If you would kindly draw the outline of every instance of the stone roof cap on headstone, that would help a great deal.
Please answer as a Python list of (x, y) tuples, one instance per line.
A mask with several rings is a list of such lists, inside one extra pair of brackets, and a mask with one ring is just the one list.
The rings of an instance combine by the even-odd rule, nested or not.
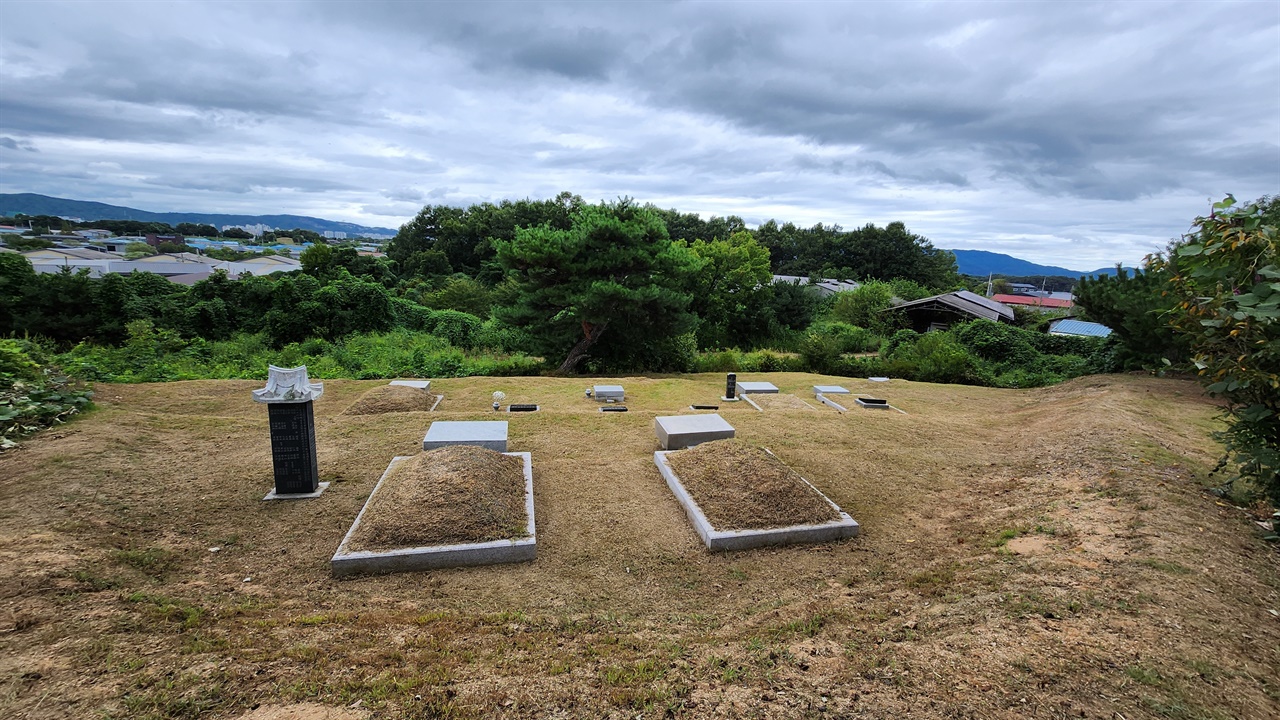
[(323, 383), (310, 383), (305, 365), (294, 368), (282, 368), (269, 364), (269, 374), (266, 387), (252, 392), (255, 402), (269, 403), (298, 402), (312, 401), (319, 398), (323, 392)]

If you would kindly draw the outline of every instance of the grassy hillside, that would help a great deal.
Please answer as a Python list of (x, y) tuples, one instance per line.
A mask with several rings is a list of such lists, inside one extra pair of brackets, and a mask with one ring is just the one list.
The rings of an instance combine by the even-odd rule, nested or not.
[[(436, 411), (355, 416), (341, 412), (382, 381), (326, 381), (316, 416), (321, 478), (334, 483), (319, 500), (264, 503), (272, 478), (265, 408), (250, 401), (254, 380), (97, 386), (98, 411), (0, 458), (0, 575), (4, 575), (3, 715), (36, 718), (239, 717), (260, 704), (256, 719), (301, 702), (294, 717), (513, 717), (1271, 718), (1280, 714), (1280, 562), (1242, 513), (1202, 493), (1199, 482), (1220, 451), (1209, 439), (1215, 409), (1192, 383), (1143, 377), (1097, 375), (1034, 391), (780, 374), (740, 378), (768, 380), (813, 404), (809, 385), (829, 381), (882, 396), (908, 413), (799, 407), (758, 412), (744, 402), (721, 408), (739, 438), (768, 447), (861, 522), (862, 537), (829, 544), (713, 554), (706, 552), (653, 465), (653, 418), (719, 398), (723, 375), (623, 379), (631, 413), (603, 414), (582, 395), (583, 379), (469, 378), (433, 381), (445, 398)], [(334, 581), (327, 563), (390, 458), (415, 452), (430, 421), (495, 418), (488, 405), (495, 389), (544, 411), (510, 416), (510, 449), (533, 453), (539, 558), (531, 563)]]

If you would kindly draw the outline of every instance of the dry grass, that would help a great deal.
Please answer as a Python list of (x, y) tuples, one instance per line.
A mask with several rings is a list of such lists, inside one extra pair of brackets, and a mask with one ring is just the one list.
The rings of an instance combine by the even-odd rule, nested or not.
[[(837, 543), (722, 553), (707, 553), (653, 465), (653, 418), (718, 400), (724, 377), (624, 378), (630, 413), (603, 414), (581, 392), (591, 379), (436, 379), (446, 399), (433, 415), (341, 415), (341, 411), (381, 381), (329, 381), (316, 409), (320, 470), (332, 487), (319, 499), (271, 504), (260, 500), (272, 482), (266, 410), (249, 398), (260, 382), (202, 382), (98, 387), (99, 409), (0, 458), (0, 718), (229, 718), (262, 707), (307, 702), (372, 709), (376, 718), (795, 718), (1274, 718), (1280, 710), (1280, 563), (1244, 514), (1201, 492), (1218, 449), (1208, 438), (1215, 409), (1190, 382), (1126, 376), (1083, 378), (1052, 389), (1017, 391), (774, 374), (761, 377), (796, 395), (824, 381), (875, 394), (908, 412), (758, 412), (744, 403), (723, 404), (720, 411), (744, 441), (768, 447), (861, 522), (862, 536)], [(416, 453), (430, 419), (487, 419), (494, 389), (544, 410), (509, 416), (511, 449), (532, 452), (538, 523), (538, 559), (531, 563), (338, 580), (330, 578), (328, 560), (392, 456)]]
[(518, 537), (526, 534), (527, 518), (525, 507), (526, 488), (523, 459), (480, 447), (452, 446), (421, 453), (399, 463), (389, 474), (369, 503), (348, 548), (353, 551), (382, 551), (390, 549), (481, 542)]
[(780, 393), (752, 393), (749, 398), (764, 411), (811, 411), (817, 409), (817, 404), (811, 404), (796, 395)]
[(707, 443), (670, 453), (666, 457), (682, 484), (716, 530), (763, 529), (822, 523), (839, 519), (839, 514), (800, 475), (760, 448), (735, 439)]

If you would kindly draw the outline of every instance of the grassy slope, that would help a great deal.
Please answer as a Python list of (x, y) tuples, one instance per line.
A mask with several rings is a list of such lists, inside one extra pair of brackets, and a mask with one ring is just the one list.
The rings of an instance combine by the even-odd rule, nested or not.
[[(800, 396), (824, 380), (884, 396), (909, 415), (881, 411), (781, 410), (759, 413), (742, 402), (721, 410), (742, 438), (769, 447), (860, 520), (863, 537), (831, 545), (707, 554), (652, 465), (652, 418), (718, 398), (723, 376), (623, 379), (632, 413), (604, 415), (580, 395), (589, 380), (468, 378), (432, 382), (446, 397), (436, 412), (344, 417), (340, 412), (379, 381), (329, 381), (316, 409), (321, 474), (334, 485), (319, 501), (262, 503), (272, 481), (265, 409), (249, 401), (256, 382), (210, 381), (97, 388), (100, 411), (0, 457), (0, 593), (0, 715), (24, 717), (233, 717), (263, 702), (363, 703), (382, 717), (707, 717), (1079, 717), (1268, 718), (1280, 714), (1280, 578), (1280, 563), (1239, 514), (1201, 493), (1196, 480), (1214, 460), (1212, 408), (1191, 383), (1122, 376), (1083, 378), (1054, 388), (1020, 391), (781, 374), (760, 377)], [(326, 563), (391, 456), (412, 453), (434, 419), (491, 419), (489, 394), (499, 388), (514, 402), (540, 402), (543, 413), (500, 416), (511, 423), (511, 449), (533, 452), (540, 557), (531, 564), (334, 581)]]

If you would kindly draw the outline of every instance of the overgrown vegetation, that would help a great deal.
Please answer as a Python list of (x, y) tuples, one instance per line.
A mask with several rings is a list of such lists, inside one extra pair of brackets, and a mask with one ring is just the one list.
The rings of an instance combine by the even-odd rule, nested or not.
[(75, 414), (90, 407), (91, 392), (68, 379), (55, 367), (48, 365), (38, 348), (31, 343), (9, 339), (0, 339), (0, 451), (16, 445), (16, 440), (46, 427), (62, 423)]
[(1270, 198), (1238, 207), (1231, 196), (1214, 205), (1210, 216), (1197, 218), (1194, 229), (1165, 256), (1153, 257), (1152, 266), (1169, 274), (1173, 306), (1168, 314), (1169, 322), (1188, 343), (1196, 370), (1209, 392), (1226, 400), (1228, 429), (1218, 434), (1228, 452), (1219, 467), (1231, 464), (1236, 470), (1229, 483), (1245, 478), (1280, 503), (1280, 199)]

